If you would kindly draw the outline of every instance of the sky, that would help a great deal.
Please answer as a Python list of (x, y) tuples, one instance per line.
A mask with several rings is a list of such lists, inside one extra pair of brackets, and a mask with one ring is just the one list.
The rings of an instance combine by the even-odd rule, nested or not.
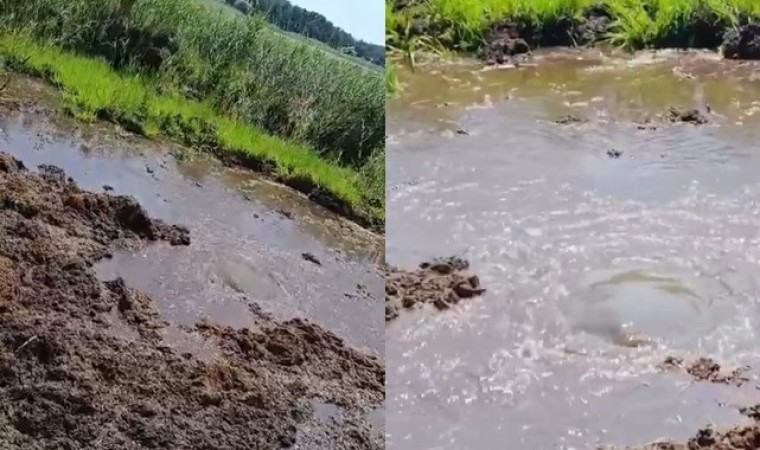
[(385, 0), (290, 0), (291, 3), (306, 9), (317, 12), (323, 15), (335, 25), (346, 31), (358, 39), (375, 44), (384, 45), (385, 37), (385, 18)]

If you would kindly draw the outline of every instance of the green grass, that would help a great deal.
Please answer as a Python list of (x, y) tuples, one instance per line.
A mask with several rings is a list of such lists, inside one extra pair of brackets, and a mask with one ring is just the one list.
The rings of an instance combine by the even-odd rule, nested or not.
[[(206, 99), (220, 111), (258, 126), (271, 133), (307, 144), (324, 156), (358, 167), (384, 146), (384, 80), (381, 72), (369, 71), (345, 59), (326, 54), (322, 49), (291, 38), (269, 26), (262, 20), (225, 12), (221, 7), (215, 12), (197, 0), (136, 0), (127, 13), (121, 13), (119, 0), (30, 0), (26, 1), (0, 0), (0, 27), (10, 31), (29, 30), (35, 38), (52, 42), (66, 49), (103, 58), (116, 67), (137, 66), (140, 72), (150, 72), (141, 59), (144, 42), (156, 37), (163, 37), (176, 43), (176, 48), (160, 47), (166, 54), (159, 72), (165, 86), (193, 97)], [(134, 36), (135, 46), (129, 43)]]
[[(364, 59), (347, 54), (336, 49), (324, 43), (297, 33), (285, 31), (271, 24), (267, 24), (274, 32), (281, 33), (283, 36), (288, 37), (298, 42), (313, 46), (321, 49), (329, 56), (340, 58), (358, 65), (367, 69), (372, 70), (377, 72), (382, 71), (383, 68)], [(228, 15), (237, 16), (241, 17), (245, 15), (222, 0), (200, 0), (201, 3), (207, 6), (213, 11), (221, 11)]]
[[(148, 135), (172, 131), (185, 133), (188, 123), (154, 123), (153, 108), (186, 107), (177, 117), (228, 118), (230, 122), (214, 120), (220, 144), (235, 143), (226, 150), (239, 150), (240, 139), (233, 138), (245, 128), (258, 137), (251, 142), (273, 147), (263, 151), (292, 184), (308, 176), (306, 170), (315, 170), (311, 178), (346, 202), (369, 211), (375, 221), (382, 220), (384, 189), (368, 190), (383, 173), (373, 174), (371, 170), (379, 170), (376, 160), (384, 157), (385, 123), (385, 80), (382, 72), (371, 71), (348, 60), (328, 54), (322, 48), (294, 39), (259, 19), (230, 13), (228, 7), (216, 8), (197, 0), (0, 0), (0, 36), (29, 36), (25, 41), (37, 43), (45, 57), (54, 57), (53, 48), (65, 50), (68, 56), (81, 55), (83, 64), (101, 64), (112, 69), (111, 77), (118, 77), (119, 90), (136, 93), (109, 98), (113, 82), (93, 76), (85, 77), (96, 88), (88, 89), (67, 78), (68, 72), (58, 66), (56, 76), (68, 90), (77, 90), (69, 102), (79, 117), (90, 121), (92, 115), (110, 117), (115, 110), (122, 124), (135, 123), (134, 127)], [(284, 146), (310, 152), (297, 158), (273, 155)], [(136, 103), (146, 88), (162, 98), (147, 103)], [(325, 165), (332, 165), (339, 174), (329, 181)]]
[(391, 96), (395, 95), (399, 91), (400, 87), (398, 76), (395, 67), (392, 65), (388, 65), (385, 69), (386, 91), (387, 95)]
[(564, 20), (579, 21), (590, 7), (600, 5), (611, 13), (614, 23), (607, 38), (614, 44), (630, 49), (679, 45), (699, 39), (697, 25), (704, 23), (722, 30), (751, 19), (760, 19), (760, 1), (754, 0), (426, 0), (420, 5), (400, 11), (392, 11), (393, 0), (386, 0), (388, 7), (386, 18), (387, 40), (391, 49), (408, 47), (411, 39), (420, 37), (409, 31), (409, 27), (415, 20), (426, 24), (428, 32), (438, 45), (448, 48), (470, 51), (482, 45), (485, 33), (494, 22), (511, 21), (540, 29), (550, 27)]
[(219, 115), (209, 103), (192, 101), (175, 94), (159, 94), (155, 81), (142, 75), (118, 73), (102, 61), (77, 55), (49, 44), (40, 44), (27, 36), (11, 34), (0, 35), (0, 52), (10, 68), (43, 77), (61, 89), (66, 105), (74, 116), (85, 121), (106, 119), (123, 124), (132, 130), (148, 136), (165, 135), (220, 154), (241, 159), (248, 164), (267, 165), (277, 180), (307, 191), (315, 187), (329, 194), (348, 208), (351, 214), (363, 215), (378, 224), (383, 221), (383, 209), (372, 205), (362, 191), (368, 186), (357, 171), (327, 162), (305, 146), (267, 135), (263, 130), (233, 118)]

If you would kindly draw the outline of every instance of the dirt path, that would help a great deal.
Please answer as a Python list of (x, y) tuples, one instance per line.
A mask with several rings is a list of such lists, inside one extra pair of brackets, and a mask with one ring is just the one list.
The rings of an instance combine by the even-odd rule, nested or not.
[[(218, 356), (206, 361), (162, 345), (165, 326), (148, 297), (126, 286), (123, 280), (98, 281), (93, 265), (114, 251), (141, 247), (148, 241), (166, 241), (176, 246), (191, 245), (188, 229), (151, 219), (133, 198), (84, 192), (58, 168), (42, 165), (38, 174), (25, 169), (21, 161), (0, 153), (0, 357), (0, 431), (0, 447), (12, 449), (63, 449), (86, 448), (123, 449), (153, 448), (232, 449), (246, 448), (271, 449), (295, 445), (298, 427), (305, 424), (317, 429), (312, 448), (381, 449), (381, 439), (372, 434), (364, 414), (384, 399), (384, 367), (378, 359), (347, 348), (337, 336), (302, 319), (278, 322), (261, 313), (251, 329), (235, 329), (204, 323), (196, 327), (202, 336), (219, 348)], [(311, 414), (315, 402), (338, 405), (345, 411), (344, 418), (316, 423)]]

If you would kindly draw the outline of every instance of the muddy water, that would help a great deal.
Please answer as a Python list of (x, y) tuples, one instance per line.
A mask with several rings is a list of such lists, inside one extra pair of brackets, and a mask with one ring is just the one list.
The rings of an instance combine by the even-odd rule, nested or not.
[[(185, 225), (191, 230), (192, 246), (182, 250), (156, 244), (137, 254), (117, 254), (98, 268), (104, 278), (124, 277), (128, 284), (150, 295), (171, 325), (166, 340), (188, 351), (214, 353), (197, 345), (201, 340), (182, 331), (182, 326), (191, 326), (205, 317), (217, 323), (239, 327), (250, 326), (256, 318), (254, 304), (277, 318), (305, 317), (331, 330), (352, 345), (381, 355), (383, 347), (383, 324), (380, 299), (383, 281), (375, 266), (383, 251), (380, 239), (332, 215), (291, 191), (244, 172), (235, 171), (168, 144), (153, 143), (122, 133), (109, 126), (83, 126), (49, 111), (58, 111), (57, 96), (39, 83), (17, 78), (12, 89), (5, 93), (0, 148), (24, 161), (30, 168), (42, 163), (60, 166), (85, 189), (96, 191), (112, 189), (114, 193), (134, 196), (153, 216)], [(36, 106), (16, 108), (14, 95), (28, 103), (31, 98)], [(320, 264), (304, 259), (304, 252), (313, 255)]]
[[(741, 422), (736, 406), (760, 402), (755, 370), (749, 370), (751, 381), (741, 388), (693, 382), (681, 375), (661, 372), (656, 366), (668, 355), (712, 357), (728, 367), (759, 366), (760, 307), (758, 303), (760, 259), (760, 128), (755, 113), (760, 101), (760, 66), (718, 61), (712, 54), (668, 52), (627, 57), (575, 51), (538, 55), (533, 66), (485, 71), (465, 62), (401, 75), (405, 93), (389, 106), (388, 183), (387, 257), (393, 265), (408, 266), (434, 256), (454, 254), (468, 258), (488, 292), (441, 315), (430, 310), (403, 315), (386, 329), (387, 385), (387, 445), (389, 449), (531, 449), (590, 448), (598, 444), (637, 445), (664, 437), (684, 439), (709, 422), (725, 426)], [(641, 127), (636, 124), (666, 111), (671, 106), (710, 108), (712, 124), (700, 127), (684, 124)], [(586, 121), (564, 127), (551, 122), (568, 113)], [(623, 152), (618, 159), (606, 155), (611, 148)]]

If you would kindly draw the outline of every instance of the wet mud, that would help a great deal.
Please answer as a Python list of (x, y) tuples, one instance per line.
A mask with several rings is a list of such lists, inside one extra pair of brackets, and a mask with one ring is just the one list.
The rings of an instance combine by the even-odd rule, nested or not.
[[(151, 218), (133, 198), (83, 191), (60, 168), (42, 165), (35, 171), (26, 169), (21, 161), (0, 153), (0, 422), (0, 447), (11, 449), (122, 449), (155, 448), (275, 449), (293, 447), (336, 449), (382, 449), (382, 440), (372, 431), (366, 415), (383, 400), (384, 367), (378, 359), (349, 348), (339, 337), (304, 319), (277, 321), (262, 313), (246, 328), (235, 328), (204, 322), (195, 326), (199, 336), (218, 350), (206, 360), (165, 345), (164, 337), (168, 330), (150, 297), (128, 286), (122, 278), (100, 281), (94, 265), (118, 251), (137, 251), (151, 241), (170, 243), (178, 253), (192, 246), (187, 228)], [(313, 416), (314, 403), (339, 405), (345, 412), (345, 419), (318, 422)], [(312, 428), (310, 445), (299, 441), (299, 428)]]
[(708, 124), (710, 121), (706, 115), (697, 109), (687, 109), (676, 107), (670, 107), (668, 119), (675, 124), (679, 122), (690, 123), (696, 125), (701, 125)]
[(696, 381), (703, 381), (736, 386), (739, 387), (750, 380), (744, 375), (744, 371), (740, 368), (730, 370), (726, 370), (719, 364), (710, 358), (700, 358), (687, 365), (682, 358), (672, 357), (666, 358), (661, 366), (664, 370), (671, 371), (684, 371), (692, 377)]
[(606, 37), (613, 20), (609, 12), (604, 7), (594, 7), (588, 9), (581, 18), (564, 18), (555, 23), (540, 25), (511, 22), (498, 22), (492, 25), (485, 34), (485, 44), (476, 54), (489, 65), (500, 65), (510, 63), (519, 64), (521, 60), (520, 56), (531, 53), (532, 49), (543, 47), (565, 47), (592, 46), (599, 42)]
[(760, 59), (760, 23), (753, 23), (730, 29), (725, 35), (722, 47), (723, 56), (730, 59), (745, 59), (756, 60)]
[[(226, 167), (214, 158), (163, 140), (147, 140), (107, 123), (82, 124), (61, 113), (60, 96), (53, 88), (37, 80), (13, 76), (9, 89), (0, 95), (0, 147), (31, 166), (50, 163), (62, 168), (84, 188), (91, 191), (134, 195), (150, 215), (172, 223), (192, 224), (193, 245), (179, 253), (164, 245), (150, 246), (136, 252), (115, 251), (112, 258), (99, 261), (95, 269), (102, 279), (124, 278), (128, 284), (151, 296), (163, 318), (171, 323), (166, 342), (189, 351), (202, 352), (205, 344), (177, 327), (192, 326), (207, 317), (220, 324), (245, 328), (256, 316), (251, 310), (265, 311), (281, 321), (297, 317), (306, 318), (337, 334), (353, 347), (367, 349), (378, 356), (383, 354), (382, 281), (379, 263), (383, 258), (383, 239), (317, 205), (296, 192), (249, 171)], [(317, 264), (303, 255), (312, 255)]]
[(479, 277), (469, 272), (469, 263), (459, 258), (452, 257), (435, 260), (420, 264), (416, 270), (405, 270), (391, 267), (387, 268), (385, 273), (386, 287), (386, 322), (396, 319), (403, 310), (411, 310), (429, 304), (441, 311), (449, 309), (464, 299), (472, 298), (483, 294), (486, 290), (481, 287)]

